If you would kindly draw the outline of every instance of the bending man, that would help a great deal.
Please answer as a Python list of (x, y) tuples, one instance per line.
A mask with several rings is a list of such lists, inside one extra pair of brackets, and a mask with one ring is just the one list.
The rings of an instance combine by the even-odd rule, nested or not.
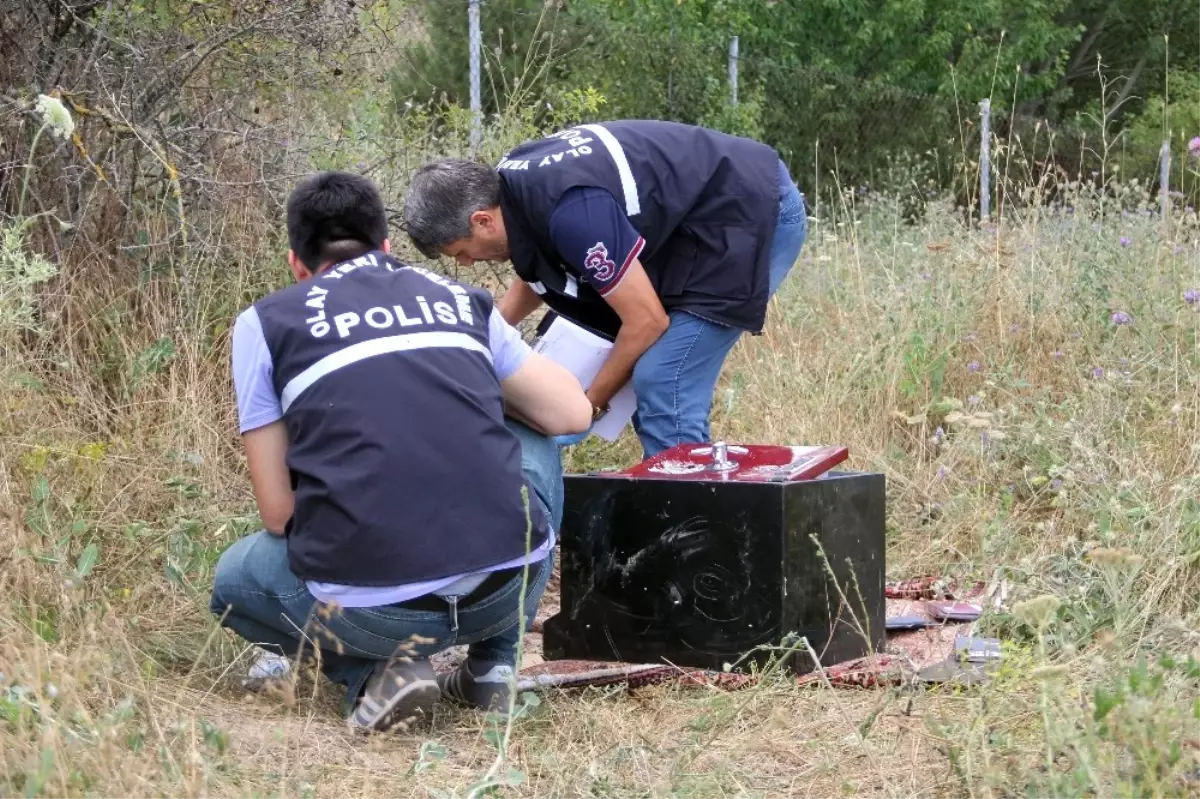
[(496, 305), (508, 323), (516, 324), (545, 302), (554, 312), (615, 343), (607, 360), (588, 390), (595, 420), (606, 411), (611, 398), (631, 377), (638, 400), (634, 423), (647, 458), (681, 442), (708, 442), (712, 397), (723, 362), (742, 332), (761, 333), (769, 300), (796, 261), (807, 231), (804, 201), (776, 152), (765, 144), (698, 127), (659, 121), (621, 121), (581, 126), (517, 146), (495, 168), (464, 160), (443, 160), (426, 165), (414, 176), (405, 205), (405, 228), (416, 247), (428, 257), (449, 256), (466, 266), (477, 261), (511, 261), (518, 279)]

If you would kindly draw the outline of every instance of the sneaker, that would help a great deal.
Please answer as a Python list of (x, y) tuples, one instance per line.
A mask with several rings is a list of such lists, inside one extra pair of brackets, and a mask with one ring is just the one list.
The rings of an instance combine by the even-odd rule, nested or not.
[(292, 670), (291, 661), (281, 655), (259, 648), (259, 654), (248, 670), (247, 677), (241, 682), (244, 688), (251, 691), (262, 691), (267, 684), (273, 681), (283, 681), (290, 677)]
[(439, 675), (437, 680), (443, 694), (461, 703), (503, 715), (508, 713), (510, 693), (513, 685), (514, 673), (512, 666), (505, 664), (493, 664), (482, 674), (475, 674), (470, 667), (470, 659), (451, 672)]
[(433, 707), (441, 697), (441, 692), (429, 659), (413, 659), (409, 662), (395, 661), (379, 663), (368, 680), (363, 694), (348, 721), (350, 727), (365, 731), (385, 731), (397, 727), (405, 729), (414, 722), (431, 716)]

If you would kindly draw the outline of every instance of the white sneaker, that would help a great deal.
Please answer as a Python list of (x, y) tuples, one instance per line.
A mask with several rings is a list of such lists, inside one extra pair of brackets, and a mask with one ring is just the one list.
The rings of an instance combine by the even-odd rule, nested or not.
[(291, 661), (284, 657), (273, 652), (258, 648), (258, 656), (249, 669), (247, 675), (242, 684), (247, 690), (258, 691), (269, 681), (276, 680), (286, 680), (291, 676), (292, 666)]

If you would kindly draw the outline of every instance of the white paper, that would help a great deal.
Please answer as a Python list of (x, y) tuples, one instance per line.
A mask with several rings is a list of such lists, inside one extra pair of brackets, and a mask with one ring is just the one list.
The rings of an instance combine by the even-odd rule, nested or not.
[[(590, 386), (606, 360), (614, 344), (558, 316), (532, 349), (543, 356), (559, 364), (575, 375), (585, 390)], [(617, 439), (636, 411), (636, 398), (631, 382), (627, 382), (614, 396), (610, 402), (610, 410), (594, 423), (591, 431), (609, 442)]]

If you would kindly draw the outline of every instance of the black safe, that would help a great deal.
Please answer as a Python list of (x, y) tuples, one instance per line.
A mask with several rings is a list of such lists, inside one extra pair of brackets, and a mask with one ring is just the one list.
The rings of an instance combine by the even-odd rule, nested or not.
[(717, 443), (710, 446), (680, 445), (625, 471), (567, 475), (561, 536), (561, 610), (543, 624), (545, 658), (670, 664), (719, 670), (749, 671), (783, 655), (783, 667), (798, 675), (816, 668), (804, 647), (789, 643), (805, 635), (824, 666), (862, 657), (885, 646), (885, 478), (882, 474), (829, 471), (848, 456), (844, 447), (735, 446)]

